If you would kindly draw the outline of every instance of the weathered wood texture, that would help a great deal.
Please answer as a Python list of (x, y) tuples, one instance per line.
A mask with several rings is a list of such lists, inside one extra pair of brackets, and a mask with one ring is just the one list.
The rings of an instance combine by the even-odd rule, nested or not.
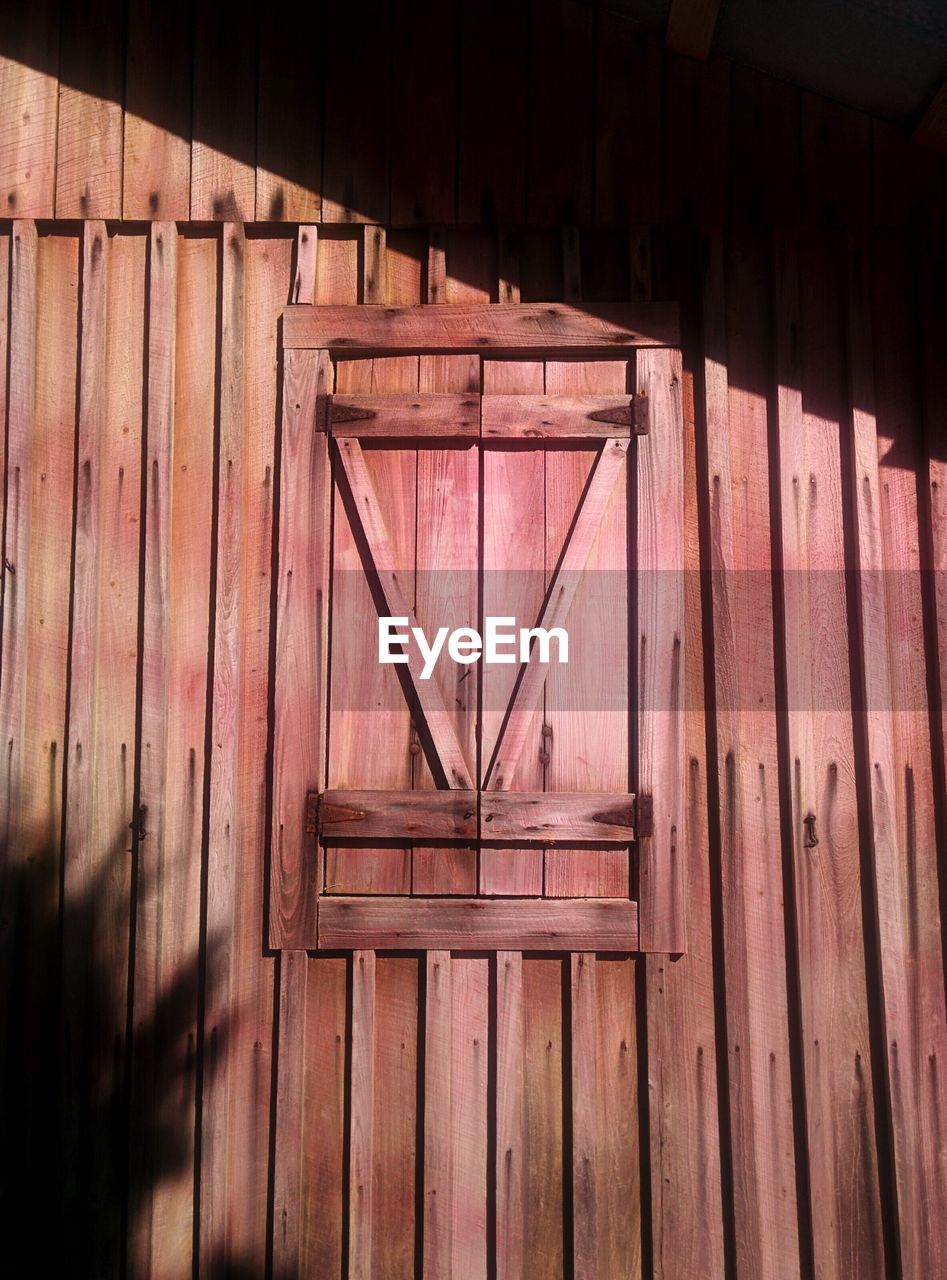
[[(210, 6), (138, 4), (98, 37), (47, 5), (22, 6), (2, 26), (0, 169), (9, 223), (0, 226), (0, 398), (4, 410), (0, 844), (0, 1147), (20, 1153), (0, 1171), (7, 1220), (29, 1235), (37, 1274), (220, 1274), (540, 1277), (653, 1275), (663, 1280), (941, 1275), (945, 1270), (943, 945), (947, 614), (943, 349), (942, 163), (888, 126), (744, 70), (672, 56), (620, 15), (563, 0), (549, 23), (543, 3), (404, 11), (386, 0), (310, 19), (295, 42), (261, 14), (259, 63), (221, 75), (236, 37)], [(268, 950), (274, 509), (283, 408), (277, 324), (287, 303), (580, 302), (681, 301), (686, 668), (684, 674), (687, 955), (638, 957), (340, 955)], [(331, 850), (324, 870), (342, 896), (544, 892), (554, 861), (519, 845), (448, 863), (418, 848)], [(505, 496), (482, 520), (493, 566), (528, 569), (483, 604), (499, 615), (540, 603), (552, 533), (530, 522), (549, 479), (542, 458), (517, 446), (485, 450), (483, 488)], [(415, 442), (372, 473), (399, 556), (413, 568), (460, 535), (437, 495), (472, 485), (462, 449), (442, 471)], [(320, 785), (428, 788), (404, 696), (392, 677), (361, 733), (357, 707), (328, 727), (339, 765)], [(417, 35), (451, 104), (437, 130), (438, 171), (415, 168), (416, 139), (391, 138), (392, 34), (402, 48)], [(339, 394), (465, 394), (470, 371), (399, 357), (337, 364)], [(622, 395), (629, 387), (549, 386), (543, 364), (490, 358), (482, 369), (488, 394)], [(548, 766), (532, 757), (517, 786), (535, 793), (582, 764), (556, 739)], [(333, 695), (371, 659), (370, 639), (332, 650)], [(289, 103), (325, 120), (284, 149)], [(884, 228), (843, 267), (839, 229)], [(361, 565), (336, 507), (332, 566)], [(630, 742), (621, 789), (635, 790), (644, 744)], [(467, 597), (413, 602), (461, 620)], [(406, 84), (399, 119), (423, 109), (424, 85)], [(238, 219), (307, 220), (262, 235)], [(62, 1194), (48, 1194), (51, 1150), (66, 1173)], [(336, 601), (344, 618), (365, 610), (354, 587)], [(88, 231), (30, 221), (57, 216), (89, 219)], [(720, 232), (702, 270), (698, 227)], [(469, 709), (457, 709), (456, 734), (469, 745)], [(227, 226), (173, 227), (193, 213)], [(561, 473), (562, 506), (579, 468)]]
[(554, 844), (586, 841), (601, 844), (628, 844), (634, 837), (634, 796), (618, 793), (519, 793), (485, 792), (481, 794), (440, 790), (417, 795), (411, 791), (331, 790), (319, 796), (317, 828), (322, 839), (400, 839), (451, 840), (478, 839), (491, 842)]
[(503, 354), (535, 354), (554, 344), (562, 353), (593, 354), (643, 346), (672, 346), (679, 342), (678, 308), (674, 303), (594, 307), (563, 305), (491, 304), (474, 303), (433, 303), (420, 311), (372, 304), (353, 310), (325, 305), (317, 309), (295, 306), (288, 308), (284, 317), (284, 345), (288, 348), (324, 348), (339, 356), (363, 356), (378, 352), (484, 352)]
[(630, 396), (502, 396), (484, 396), (482, 412), (482, 432), (485, 437), (510, 438), (603, 438), (624, 434), (624, 428), (630, 434), (634, 433), (633, 405)]
[(305, 829), (305, 796), (322, 784), (325, 768), (324, 706), (327, 681), (331, 484), (324, 408), (330, 369), (324, 352), (294, 352), (285, 354), (280, 445), (280, 509), (275, 664), (281, 675), (274, 689), (273, 811), (270, 887), (270, 946), (304, 948), (314, 944), (314, 896), (320, 883), (313, 839)]
[(637, 904), (616, 899), (553, 901), (519, 899), (380, 897), (324, 897), (319, 904), (319, 948), (329, 950), (356, 947), (409, 950), (425, 949), (494, 950), (511, 945), (520, 950), (565, 950), (627, 952), (637, 949)]

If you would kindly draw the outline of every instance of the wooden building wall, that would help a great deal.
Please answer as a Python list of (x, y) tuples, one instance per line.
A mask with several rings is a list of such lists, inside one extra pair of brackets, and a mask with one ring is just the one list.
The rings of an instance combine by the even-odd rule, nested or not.
[[(27, 1232), (37, 1274), (160, 1276), (622, 1278), (932, 1277), (947, 1271), (947, 1033), (944, 1004), (947, 393), (941, 164), (885, 125), (739, 68), (672, 58), (618, 15), (573, 3), (343, 5), (296, 26), (272, 6), (262, 14), (133, 5), (126, 16), (103, 0), (77, 16), (36, 5), (5, 22), (0, 98), (0, 339), (5, 354), (0, 819), (0, 1141), (5, 1239)], [(309, 282), (317, 302), (679, 298), (683, 304), (687, 481), (688, 955), (623, 959), (454, 956), (445, 972), (421, 956), (329, 957), (268, 953), (264, 944), (273, 553), (279, 416), (278, 314)]]

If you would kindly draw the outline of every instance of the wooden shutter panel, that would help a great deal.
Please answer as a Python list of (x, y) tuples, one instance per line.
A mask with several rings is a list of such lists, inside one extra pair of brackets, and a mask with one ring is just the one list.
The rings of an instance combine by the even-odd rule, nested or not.
[[(676, 326), (676, 318), (638, 306), (634, 316), (584, 314), (579, 308), (544, 309), (452, 308), (295, 308), (287, 347), (281, 473), (280, 563), (276, 666), (270, 942), (285, 947), (608, 950), (684, 951), (683, 806), (683, 448), (678, 351), (645, 345), (645, 332)], [(423, 577), (401, 567), (423, 561), (432, 523), (419, 495), (430, 474), (439, 510), (438, 484), (476, 498), (478, 449), (483, 459), (484, 504), (490, 501), (486, 448), (503, 438), (554, 451), (574, 440), (587, 457), (574, 517), (566, 513), (562, 557), (547, 578), (547, 596), (537, 615), (517, 609), (517, 626), (565, 624), (592, 547), (600, 539), (606, 510), (637, 515), (629, 545), (637, 548), (633, 662), (639, 799), (624, 784), (605, 793), (543, 791), (543, 786), (500, 803), (526, 751), (548, 761), (550, 743), (536, 734), (548, 669), (529, 662), (521, 671), (501, 726), (484, 732), (479, 778), (466, 722), (458, 723), (457, 670), (425, 682), (411, 662), (401, 669), (408, 702), (371, 700), (360, 727), (344, 727), (332, 702), (328, 781), (325, 755), (332, 456), (335, 460), (335, 565), (367, 568), (378, 611), (442, 626), (441, 600), (418, 602)], [(356, 574), (334, 588), (333, 686), (343, 690), (349, 636), (363, 671), (375, 660), (374, 612)], [(480, 385), (481, 346), (548, 357), (596, 355), (576, 372), (565, 363), (542, 389)], [(537, 902), (509, 898), (523, 887), (495, 874), (510, 858), (486, 856), (505, 844), (556, 862), (558, 845), (577, 858), (558, 875), (559, 898), (540, 880)], [(609, 846), (619, 852), (633, 836), (637, 844), (638, 898), (594, 897)], [(437, 869), (461, 846), (482, 840), (480, 878), (471, 884), (469, 862), (458, 862), (462, 899), (410, 896), (442, 892)], [(328, 352), (305, 347), (308, 334), (349, 354), (370, 347), (398, 352), (340, 363), (332, 395)], [(399, 723), (393, 761), (358, 776), (390, 717)], [(606, 376), (617, 346), (640, 347), (625, 393)], [(332, 740), (358, 764), (333, 784)], [(405, 857), (396, 842), (443, 843), (424, 861)], [(463, 802), (411, 789), (419, 783), (469, 795)], [(538, 348), (536, 325), (562, 328)], [(455, 343), (445, 315), (464, 311)], [(454, 541), (470, 544), (472, 529), (457, 527)], [(473, 562), (483, 572), (485, 549), (477, 544)], [(454, 626), (474, 621), (473, 615), (442, 620)], [(313, 423), (308, 444), (299, 416)], [(626, 482), (636, 491), (629, 507), (624, 498)], [(306, 796), (314, 796), (306, 833)]]

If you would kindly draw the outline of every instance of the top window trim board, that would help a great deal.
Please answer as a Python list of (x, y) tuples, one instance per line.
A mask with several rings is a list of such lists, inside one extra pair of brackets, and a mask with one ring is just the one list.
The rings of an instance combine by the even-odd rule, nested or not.
[(608, 356), (642, 347), (680, 347), (679, 305), (674, 301), (593, 305), (499, 303), (427, 304), (401, 307), (378, 304), (321, 305), (298, 304), (285, 307), (282, 317), (283, 349), (324, 349), (335, 355), (356, 356), (379, 352), (408, 354), (472, 352), (509, 355), (572, 354), (581, 357)]

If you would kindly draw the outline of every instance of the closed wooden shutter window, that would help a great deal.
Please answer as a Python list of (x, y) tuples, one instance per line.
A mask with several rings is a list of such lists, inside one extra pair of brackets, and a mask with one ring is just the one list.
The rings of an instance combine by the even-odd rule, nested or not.
[[(270, 941), (275, 947), (632, 951), (684, 951), (683, 800), (683, 449), (676, 311), (666, 304), (596, 309), (559, 306), (290, 307), (284, 316), (283, 426), (280, 447), (278, 619), (275, 662)], [(379, 618), (405, 618), (430, 641), (442, 627), (468, 645), (497, 618), (504, 633), (531, 628), (568, 636), (568, 662), (554, 638), (542, 663), (538, 638), (509, 662), (459, 662), (409, 643), (404, 664), (379, 662)]]

